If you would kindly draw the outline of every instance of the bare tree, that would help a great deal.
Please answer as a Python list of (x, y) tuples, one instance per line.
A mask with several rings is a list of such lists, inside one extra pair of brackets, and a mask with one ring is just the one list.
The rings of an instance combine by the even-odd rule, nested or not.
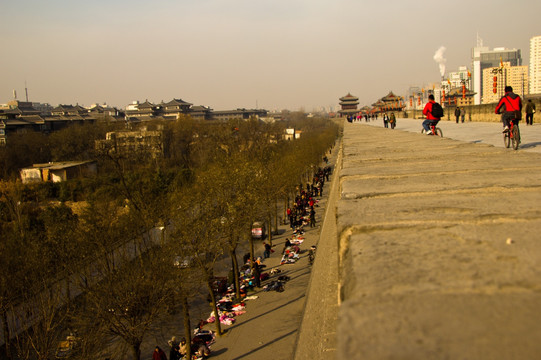
[(215, 199), (207, 192), (207, 188), (201, 183), (197, 183), (192, 186), (185, 188), (182, 192), (178, 193), (173, 201), (175, 205), (175, 210), (172, 217), (172, 225), (173, 231), (169, 240), (177, 245), (178, 251), (188, 257), (190, 265), (197, 267), (201, 272), (203, 281), (208, 289), (211, 308), (214, 313), (216, 321), (216, 332), (220, 337), (222, 333), (219, 318), (219, 313), (216, 305), (217, 301), (214, 287), (215, 277), (215, 265), (223, 256), (223, 238), (221, 232), (221, 219), (217, 210)]

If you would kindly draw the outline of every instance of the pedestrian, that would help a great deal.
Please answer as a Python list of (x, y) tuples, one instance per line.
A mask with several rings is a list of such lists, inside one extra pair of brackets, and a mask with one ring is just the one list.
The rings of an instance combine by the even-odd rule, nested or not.
[(310, 214), (310, 227), (315, 227), (316, 220), (315, 219), (315, 210), (312, 208), (311, 207)]
[(386, 128), (388, 128), (388, 116), (386, 112), (383, 116), (383, 121), (385, 129)]
[(264, 248), (264, 258), (269, 258), (272, 250), (271, 245), (265, 242), (263, 242)]
[(460, 110), (461, 122), (464, 123), (465, 121), (466, 112), (463, 106)]
[(260, 268), (257, 262), (254, 262), (253, 265), (252, 272), (254, 279), (255, 286), (258, 288), (262, 287), (261, 286), (260, 279), (261, 281), (261, 275)]
[(396, 125), (396, 118), (394, 112), (391, 112), (389, 119), (389, 124), (390, 122), (391, 129), (394, 129)]
[(531, 99), (528, 99), (525, 110), (526, 114), (526, 125), (533, 125), (533, 115), (536, 111), (536, 109), (535, 105), (532, 101)]
[(180, 358), (179, 346), (179, 342), (177, 341), (175, 336), (173, 336), (168, 342), (168, 343), (170, 347), (170, 351), (169, 360), (179, 360)]
[(456, 122), (457, 124), (459, 123), (459, 119), (461, 114), (461, 111), (459, 107), (456, 107), (455, 111), (454, 113), (456, 118)]
[(153, 360), (167, 360), (166, 354), (163, 351), (159, 346), (156, 346), (152, 356)]

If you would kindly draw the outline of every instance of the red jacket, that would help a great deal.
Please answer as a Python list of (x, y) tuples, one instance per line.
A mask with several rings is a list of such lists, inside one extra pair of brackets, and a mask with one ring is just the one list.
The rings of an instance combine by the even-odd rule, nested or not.
[(428, 120), (440, 120), (440, 119), (433, 116), (432, 113), (432, 104), (436, 102), (434, 100), (430, 100), (425, 106), (423, 110), (423, 115), (425, 115)]
[(504, 96), (500, 100), (498, 104), (495, 109), (495, 113), (498, 114), (505, 112), (522, 111), (522, 102), (520, 96), (512, 92), (506, 92)]

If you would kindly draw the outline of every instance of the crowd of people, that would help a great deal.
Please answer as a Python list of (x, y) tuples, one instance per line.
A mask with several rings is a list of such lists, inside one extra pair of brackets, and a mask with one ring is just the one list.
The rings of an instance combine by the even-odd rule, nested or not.
[[(292, 264), (298, 261), (303, 253), (301, 246), (304, 241), (305, 226), (316, 227), (316, 208), (322, 195), (325, 182), (329, 180), (331, 173), (331, 168), (328, 164), (328, 157), (323, 158), (326, 166), (315, 171), (312, 181), (304, 185), (299, 183), (296, 196), (291, 207), (287, 209), (289, 224), (292, 234), (286, 237), (281, 255), (280, 265), (267, 271), (265, 262), (275, 251), (269, 242), (262, 241), (263, 256), (253, 259), (249, 253), (244, 255), (242, 264), (239, 270), (239, 282), (241, 299), (236, 299), (236, 293), (234, 287), (234, 275), (232, 269), (227, 278), (219, 278), (224, 282), (224, 286), (217, 286), (217, 304), (218, 314), (211, 313), (206, 320), (201, 320), (194, 332), (191, 348), (196, 359), (204, 359), (210, 355), (210, 345), (215, 342), (214, 333), (210, 330), (204, 330), (203, 326), (219, 321), (223, 325), (231, 325), (235, 322), (236, 317), (246, 313), (245, 301), (258, 299), (257, 295), (248, 296), (250, 291), (271, 291), (284, 292), (286, 282), (291, 279), (278, 267), (281, 265)], [(180, 342), (173, 336), (169, 343), (169, 360), (179, 360), (184, 359), (187, 351), (186, 339), (182, 338)], [(153, 360), (168, 360), (165, 352), (156, 345), (153, 355)], [(310, 264), (312, 264), (315, 245), (310, 248)]]
[(351, 123), (352, 122), (361, 122), (364, 117), (366, 123), (372, 120), (377, 120), (378, 118), (378, 113), (365, 113), (363, 114), (359, 113), (359, 114), (347, 116), (347, 121)]

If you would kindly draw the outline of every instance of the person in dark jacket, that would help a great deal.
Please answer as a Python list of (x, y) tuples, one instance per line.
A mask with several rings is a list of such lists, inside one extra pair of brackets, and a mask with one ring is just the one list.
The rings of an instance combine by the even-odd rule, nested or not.
[(181, 356), (179, 350), (179, 344), (174, 335), (171, 340), (168, 341), (168, 343), (170, 347), (169, 360), (179, 360)]
[(533, 116), (536, 110), (535, 104), (533, 103), (531, 99), (528, 99), (525, 110), (526, 114), (526, 125), (533, 125)]
[(522, 108), (522, 101), (519, 95), (515, 94), (511, 86), (506, 86), (504, 90), (505, 94), (500, 100), (498, 104), (495, 109), (495, 114), (502, 114), (502, 122), (504, 127), (503, 132), (504, 133), (509, 131), (510, 121), (512, 121), (516, 124), (520, 121)]

